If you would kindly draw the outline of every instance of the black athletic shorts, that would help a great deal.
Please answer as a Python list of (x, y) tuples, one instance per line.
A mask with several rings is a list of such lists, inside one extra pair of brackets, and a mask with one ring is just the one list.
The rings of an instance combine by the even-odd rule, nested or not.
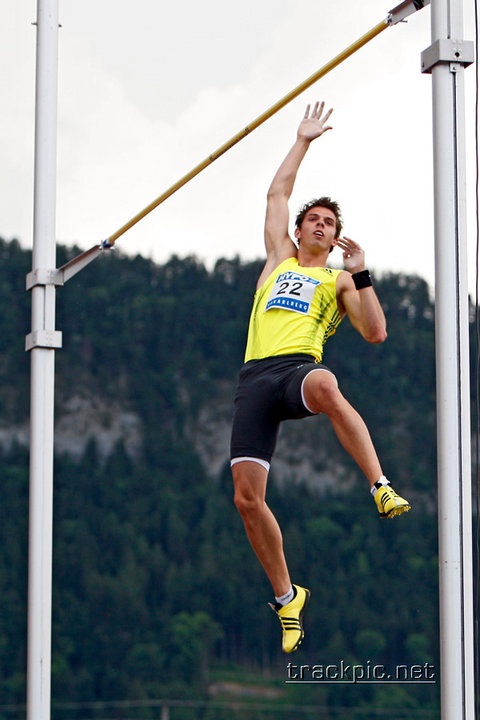
[(308, 410), (303, 403), (301, 389), (303, 380), (313, 370), (320, 369), (329, 370), (326, 366), (316, 362), (312, 356), (301, 354), (280, 356), (248, 361), (240, 371), (234, 403), (234, 412), (231, 439), (231, 458), (248, 457), (260, 459), (269, 463), (274, 452), (280, 423), (285, 420), (302, 418), (316, 414)]

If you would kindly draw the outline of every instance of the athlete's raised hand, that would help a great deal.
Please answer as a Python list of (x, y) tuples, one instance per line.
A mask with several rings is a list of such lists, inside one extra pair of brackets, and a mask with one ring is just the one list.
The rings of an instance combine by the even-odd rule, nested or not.
[(362, 248), (355, 242), (349, 238), (345, 237), (341, 237), (336, 239), (334, 243), (343, 250), (343, 261), (345, 269), (352, 273), (358, 272), (365, 269), (365, 254)]
[(298, 137), (310, 141), (319, 137), (325, 132), (333, 128), (331, 125), (327, 125), (329, 119), (333, 111), (333, 107), (325, 112), (325, 103), (317, 101), (312, 110), (310, 104), (307, 106), (304, 117), (298, 129), (297, 134)]

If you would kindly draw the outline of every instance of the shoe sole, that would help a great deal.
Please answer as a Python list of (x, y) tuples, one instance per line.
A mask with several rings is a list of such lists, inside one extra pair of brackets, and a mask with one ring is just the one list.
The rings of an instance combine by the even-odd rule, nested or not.
[(380, 517), (384, 519), (387, 518), (392, 518), (400, 515), (409, 511), (412, 507), (408, 504), (400, 505), (393, 508), (387, 513), (380, 513)]

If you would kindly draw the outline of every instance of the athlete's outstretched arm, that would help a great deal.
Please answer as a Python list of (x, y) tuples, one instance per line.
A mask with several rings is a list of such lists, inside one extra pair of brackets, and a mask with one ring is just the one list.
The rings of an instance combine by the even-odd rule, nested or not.
[(267, 255), (267, 262), (259, 280), (259, 286), (265, 277), (281, 262), (288, 257), (295, 255), (296, 249), (288, 233), (289, 213), (288, 202), (292, 193), (298, 170), (312, 141), (322, 135), (332, 127), (327, 124), (333, 109), (325, 110), (325, 103), (317, 101), (312, 110), (308, 104), (303, 118), (298, 128), (295, 142), (277, 171), (268, 190), (265, 226), (265, 244)]

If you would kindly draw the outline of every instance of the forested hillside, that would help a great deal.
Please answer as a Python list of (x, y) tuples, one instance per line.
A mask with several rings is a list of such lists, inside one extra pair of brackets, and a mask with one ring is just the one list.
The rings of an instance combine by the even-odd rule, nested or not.
[[(233, 388), (242, 359), (250, 303), (260, 264), (221, 259), (210, 272), (196, 258), (173, 259), (161, 266), (141, 257), (125, 257), (115, 251), (99, 259), (57, 292), (57, 329), (63, 331), (63, 349), (56, 353), (56, 440), (54, 529), (53, 712), (56, 719), (107, 718), (107, 711), (90, 703), (142, 701), (135, 709), (117, 704), (114, 717), (157, 718), (160, 712), (146, 703), (161, 698), (203, 700), (202, 710), (171, 709), (171, 719), (238, 717), (218, 701), (249, 689), (253, 703), (248, 718), (271, 717), (257, 708), (268, 697), (269, 706), (298, 706), (323, 708), (321, 717), (367, 718), (368, 708), (389, 707), (388, 718), (438, 717), (438, 684), (287, 684), (286, 662), (317, 664), (340, 663), (434, 666), (438, 672), (434, 345), (433, 308), (426, 283), (418, 277), (391, 274), (376, 279), (376, 287), (387, 314), (390, 338), (381, 346), (368, 346), (345, 321), (328, 344), (325, 361), (336, 374), (344, 392), (367, 420), (387, 474), (414, 504), (412, 512), (393, 521), (381, 521), (362, 478), (321, 418), (291, 424), (282, 431), (278, 459), (273, 465), (268, 499), (283, 526), (286, 550), (295, 580), (312, 588), (304, 643), (293, 659), (281, 654), (278, 621), (268, 607), (270, 588), (250, 548), (233, 504), (228, 459), (228, 434)], [(0, 429), (2, 494), (0, 532), (0, 720), (22, 718), (25, 691), (28, 470), (29, 356), (24, 351), (24, 338), (30, 328), (30, 299), (24, 289), (31, 256), (15, 242), (0, 241), (2, 272), (0, 283), (0, 404)], [(58, 247), (58, 266), (80, 251)]]

